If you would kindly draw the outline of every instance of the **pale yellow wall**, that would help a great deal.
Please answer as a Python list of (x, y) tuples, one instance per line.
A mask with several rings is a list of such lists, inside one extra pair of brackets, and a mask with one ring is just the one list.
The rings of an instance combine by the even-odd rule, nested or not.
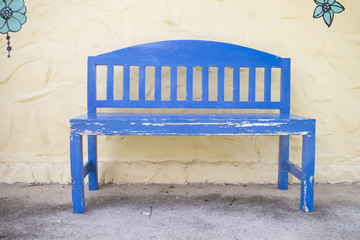
[[(316, 178), (318, 182), (343, 182), (360, 181), (360, 2), (355, 0), (341, 0), (347, 10), (336, 15), (332, 25), (329, 29), (321, 19), (313, 19), (312, 14), (317, 4), (310, 0), (218, 0), (191, 0), (181, 1), (149, 0), (107, 1), (89, 0), (85, 1), (75, 0), (26, 0), (28, 20), (21, 31), (11, 35), (12, 58), (6, 59), (6, 41), (3, 34), (0, 39), (0, 182), (55, 182), (68, 183), (70, 179), (69, 162), (69, 118), (86, 112), (86, 57), (103, 53), (136, 44), (161, 40), (182, 39), (199, 39), (229, 42), (292, 58), (292, 113), (317, 118)], [(163, 182), (167, 183), (204, 182), (238, 182), (275, 183), (277, 178), (277, 137), (115, 137), (99, 137), (99, 154), (100, 158), (99, 177), (101, 182)], [(291, 160), (299, 164), (301, 144), (300, 137), (291, 137)]]

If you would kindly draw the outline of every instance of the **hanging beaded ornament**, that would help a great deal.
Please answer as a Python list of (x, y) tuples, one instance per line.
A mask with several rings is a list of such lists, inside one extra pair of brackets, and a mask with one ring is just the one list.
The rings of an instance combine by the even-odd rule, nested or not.
[(25, 15), (26, 11), (26, 7), (24, 4), (24, 0), (0, 0), (0, 33), (5, 34), (6, 34), (7, 46), (8, 56), (10, 59), (10, 50), (11, 52), (12, 48), (10, 45), (10, 39), (9, 32), (18, 32), (21, 28), (21, 26), (25, 23), (27, 19)]

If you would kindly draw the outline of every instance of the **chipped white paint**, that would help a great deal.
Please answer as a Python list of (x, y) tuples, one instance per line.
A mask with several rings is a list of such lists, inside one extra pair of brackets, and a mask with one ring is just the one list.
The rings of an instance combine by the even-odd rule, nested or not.
[(303, 186), (304, 184), (303, 189), (303, 200), (304, 210), (305, 212), (309, 212), (309, 210), (306, 204), (306, 198), (307, 188), (307, 184), (306, 177), (303, 181)]
[(246, 123), (236, 124), (235, 127), (258, 127), (256, 126), (266, 127), (279, 126), (285, 123), (254, 123), (244, 122)]
[(188, 123), (190, 122), (184, 123), (152, 123), (146, 122), (148, 123), (142, 123), (142, 125), (147, 126), (161, 126), (159, 127), (168, 126), (187, 126), (200, 125), (204, 126), (209, 125), (223, 126), (221, 125), (228, 126), (234, 126), (239, 128), (242, 127), (267, 127), (280, 126), (285, 123), (253, 123), (247, 122), (237, 123), (227, 122), (221, 123), (215, 122), (217, 123), (213, 123), (205, 122), (207, 123), (201, 122), (194, 122)]
[(100, 135), (105, 134), (103, 132), (99, 131), (88, 130), (84, 130), (81, 132), (85, 134), (83, 135)]
[(93, 122), (95, 123), (84, 123), (84, 124), (89, 126), (90, 125), (96, 125), (103, 126), (107, 124), (105, 123)]
[[(254, 132), (256, 131), (251, 129), (246, 132), (221, 133), (209, 133), (203, 132), (205, 133), (197, 132), (196, 134), (188, 133), (168, 132), (162, 132), (161, 134), (157, 134), (153, 132), (149, 132), (145, 130), (131, 130), (131, 131), (126, 129), (117, 131), (118, 130), (109, 130), (104, 128), (99, 130), (91, 130), (87, 129), (85, 130), (71, 129), (72, 133), (83, 135), (150, 135), (156, 135), (179, 136), (199, 135), (206, 136), (239, 136), (243, 135), (244, 136), (248, 135), (261, 136), (268, 136), (291, 135), (306, 135), (308, 132), (291, 132), (277, 131), (271, 132), (267, 131), (263, 132)], [(151, 124), (151, 126), (158, 126), (163, 127), (163, 124)], [(72, 141), (72, 135), (71, 138)], [(145, 125), (148, 126), (150, 125)]]
[(162, 126), (160, 127), (167, 125), (175, 125), (177, 124), (172, 124), (168, 123), (170, 124), (160, 123), (162, 124), (154, 123), (142, 123), (142, 125), (147, 126)]
[(273, 121), (273, 119), (258, 119), (258, 121)]
[(311, 176), (310, 179), (311, 186), (313, 189), (314, 185), (314, 176)]
[(276, 135), (306, 135), (309, 133), (304, 131), (300, 132), (288, 132), (278, 131), (280, 132), (275, 132)]

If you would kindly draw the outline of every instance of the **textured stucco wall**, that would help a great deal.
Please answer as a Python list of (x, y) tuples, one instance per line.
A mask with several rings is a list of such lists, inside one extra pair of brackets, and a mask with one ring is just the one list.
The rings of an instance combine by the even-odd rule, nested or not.
[[(70, 182), (69, 155), (69, 118), (86, 112), (86, 57), (141, 43), (174, 39), (201, 39), (227, 42), (246, 46), (292, 59), (292, 113), (317, 118), (316, 180), (320, 182), (343, 182), (360, 181), (360, 1), (341, 0), (346, 10), (336, 15), (332, 25), (329, 29), (321, 19), (313, 19), (312, 14), (316, 5), (313, 1), (293, 0), (258, 0), (254, 1), (236, 0), (188, 0), (184, 1), (158, 0), (89, 1), (71, 0), (56, 1), (46, 0), (26, 0), (28, 21), (19, 33), (11, 34), (13, 50), (11, 59), (6, 58), (6, 40), (3, 34), (0, 39), (0, 182)], [(174, 183), (197, 182), (277, 182), (277, 137), (127, 137), (99, 137), (99, 154), (100, 158), (99, 177), (101, 182), (169, 182)], [(300, 163), (301, 137), (291, 137), (291, 160)]]

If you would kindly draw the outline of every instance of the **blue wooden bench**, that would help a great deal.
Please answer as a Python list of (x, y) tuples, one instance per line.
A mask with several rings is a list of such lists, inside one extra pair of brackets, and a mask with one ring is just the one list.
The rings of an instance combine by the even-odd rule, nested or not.
[[(278, 182), (278, 188), (284, 190), (288, 189), (288, 173), (292, 174), (301, 181), (300, 209), (304, 211), (313, 211), (314, 176), (315, 154), (315, 120), (290, 114), (290, 60), (252, 49), (227, 43), (193, 40), (177, 40), (151, 43), (129, 47), (93, 57), (88, 57), (88, 113), (70, 120), (71, 129), (70, 146), (72, 197), (74, 213), (83, 213), (85, 209), (84, 179), (88, 174), (89, 180), (89, 190), (98, 190), (97, 169), (97, 135), (155, 135), (159, 136), (192, 135), (279, 135)], [(149, 113), (97, 113), (96, 108), (175, 108), (182, 109), (186, 108), (197, 109), (273, 109), (275, 113), (239, 114), (223, 114)], [(298, 166), (289, 161), (289, 135), (302, 135), (302, 167)], [(107, 67), (106, 99), (98, 100), (96, 94), (96, 68), (99, 64)], [(271, 95), (272, 82), (271, 77), (272, 68), (280, 68), (281, 76), (280, 97), (279, 101), (273, 101)], [(177, 70), (180, 66), (186, 68), (186, 99), (180, 101), (177, 96)], [(154, 67), (154, 97), (150, 101), (145, 94), (146, 68), (150, 66)], [(114, 69), (117, 65), (122, 67), (122, 99), (117, 101), (114, 97)], [(217, 67), (217, 100), (209, 100), (209, 67)], [(130, 96), (130, 66), (138, 66), (138, 98), (134, 100)], [(162, 99), (162, 70), (165, 65), (170, 69), (170, 99), (166, 100)], [(248, 99), (240, 101), (240, 70), (243, 66), (248, 69)], [(201, 68), (201, 100), (194, 100), (193, 91), (193, 67)], [(256, 100), (256, 68), (264, 68), (263, 101)], [(225, 100), (224, 68), (230, 68), (232, 72), (232, 100)], [(82, 135), (88, 137), (88, 162), (83, 165)]]

